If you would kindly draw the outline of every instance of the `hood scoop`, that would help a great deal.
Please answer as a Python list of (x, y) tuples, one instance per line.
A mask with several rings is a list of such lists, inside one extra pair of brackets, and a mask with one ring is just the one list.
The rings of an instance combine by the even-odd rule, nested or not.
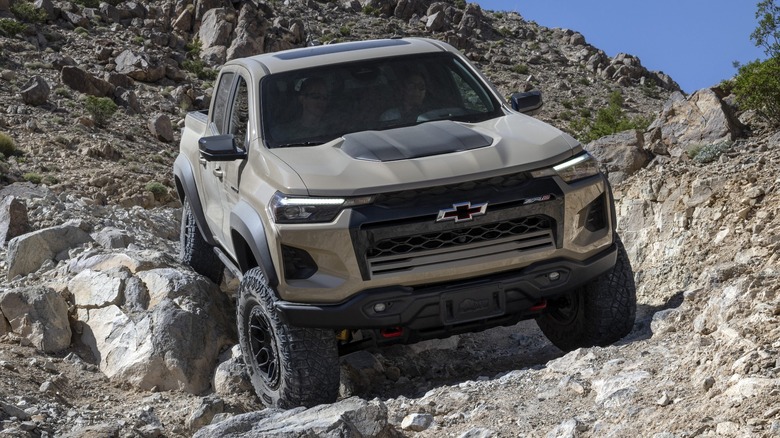
[(493, 139), (455, 122), (447, 120), (430, 122), (414, 126), (378, 131), (366, 131), (348, 134), (344, 136), (344, 140), (338, 147), (352, 158), (361, 160), (385, 162), (425, 157), (475, 149), (491, 145)]

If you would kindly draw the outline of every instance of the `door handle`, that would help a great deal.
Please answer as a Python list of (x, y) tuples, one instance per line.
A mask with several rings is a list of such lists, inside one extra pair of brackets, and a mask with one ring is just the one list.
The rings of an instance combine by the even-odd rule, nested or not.
[(215, 168), (213, 171), (214, 176), (215, 176), (221, 180), (223, 178), (224, 174), (224, 172), (219, 168)]
[(205, 158), (201, 157), (199, 157), (199, 163), (203, 166), (205, 167), (207, 164), (207, 160)]

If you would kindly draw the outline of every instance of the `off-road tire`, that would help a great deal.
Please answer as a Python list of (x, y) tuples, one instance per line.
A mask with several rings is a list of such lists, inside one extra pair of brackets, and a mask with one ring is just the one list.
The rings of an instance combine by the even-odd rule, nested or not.
[(634, 325), (636, 313), (636, 288), (630, 263), (622, 242), (616, 236), (617, 258), (615, 266), (609, 271), (566, 296), (548, 302), (548, 311), (536, 319), (538, 325), (547, 338), (556, 346), (564, 351), (571, 351), (580, 347), (604, 346), (614, 343), (628, 334)]
[(224, 266), (218, 256), (214, 253), (213, 248), (203, 237), (195, 219), (190, 202), (185, 198), (183, 206), (180, 235), (180, 250), (179, 257), (181, 262), (191, 267), (198, 273), (208, 278), (218, 285), (221, 282), (224, 271)]
[(335, 332), (331, 330), (305, 328), (289, 326), (281, 318), (274, 305), (277, 299), (259, 268), (253, 268), (245, 274), (239, 287), (237, 313), (239, 341), (247, 371), (256, 393), (266, 406), (286, 409), (301, 406), (309, 407), (320, 404), (335, 402), (338, 394), (340, 372)]

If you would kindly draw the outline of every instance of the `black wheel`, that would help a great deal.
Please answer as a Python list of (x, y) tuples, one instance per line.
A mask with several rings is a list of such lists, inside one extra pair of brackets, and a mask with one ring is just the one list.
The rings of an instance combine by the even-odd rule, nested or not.
[(636, 310), (636, 290), (631, 265), (622, 242), (616, 238), (618, 252), (616, 264), (611, 270), (571, 293), (548, 303), (548, 311), (536, 319), (538, 325), (547, 338), (556, 346), (565, 351), (570, 351), (581, 347), (604, 346), (611, 344), (625, 336), (631, 331), (635, 320)]
[(294, 327), (285, 324), (276, 310), (274, 305), (276, 298), (259, 268), (253, 268), (246, 273), (239, 287), (237, 313), (240, 347), (253, 387), (261, 400), (266, 406), (286, 409), (301, 406), (311, 407), (319, 404), (335, 402), (338, 394), (340, 372), (335, 332), (329, 330)]
[(214, 253), (213, 248), (203, 237), (195, 219), (190, 202), (185, 198), (183, 206), (180, 235), (180, 261), (185, 264), (191, 267), (198, 273), (210, 279), (215, 283), (220, 284), (224, 270), (224, 266), (218, 256)]

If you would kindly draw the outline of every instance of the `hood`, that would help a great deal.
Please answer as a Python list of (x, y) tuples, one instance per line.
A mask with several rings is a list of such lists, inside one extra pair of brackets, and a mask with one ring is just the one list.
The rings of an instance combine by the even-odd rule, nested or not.
[(319, 146), (271, 149), (271, 153), (295, 170), (305, 185), (309, 194), (315, 196), (350, 196), (379, 193), (435, 185), (440, 185), (551, 166), (571, 156), (581, 148), (578, 142), (554, 127), (523, 114), (512, 114), (475, 124), (446, 121), (430, 122), (414, 126), (383, 131), (368, 131), (351, 134)]

